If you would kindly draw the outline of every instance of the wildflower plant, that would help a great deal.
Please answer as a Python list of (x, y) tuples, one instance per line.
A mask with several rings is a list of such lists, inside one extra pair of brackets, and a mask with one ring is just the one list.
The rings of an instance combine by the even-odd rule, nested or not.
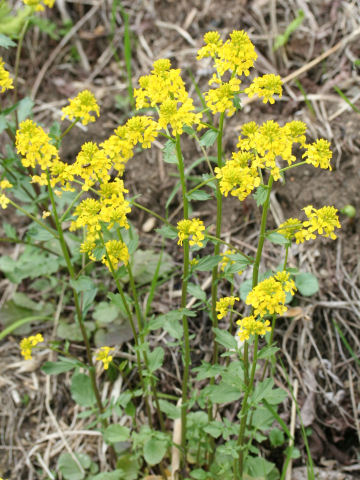
[[(292, 242), (302, 243), (323, 236), (334, 240), (340, 225), (336, 208), (331, 206), (316, 208), (310, 204), (303, 209), (305, 220), (290, 217), (274, 231), (266, 230), (272, 185), (283, 178), (287, 170), (306, 164), (331, 171), (331, 152), (329, 143), (324, 138), (308, 144), (305, 123), (297, 120), (282, 125), (270, 120), (258, 124), (253, 121), (242, 124), (235, 151), (230, 154), (222, 149), (225, 119), (241, 112), (242, 98), (257, 96), (272, 105), (282, 94), (281, 78), (271, 73), (247, 80), (257, 58), (254, 46), (245, 31), (235, 31), (223, 42), (218, 32), (208, 32), (196, 58), (211, 58), (214, 71), (202, 99), (205, 106), (201, 112), (189, 95), (180, 71), (167, 59), (156, 60), (150, 73), (140, 78), (134, 93), (137, 108), (146, 114), (134, 115), (98, 145), (90, 139), (84, 143), (75, 159), (70, 164), (61, 160), (59, 151), (62, 140), (78, 122), (86, 125), (100, 117), (100, 108), (93, 93), (88, 90), (80, 92), (63, 109), (62, 124), (58, 130), (43, 128), (30, 118), (8, 124), (7, 132), (16, 152), (14, 164), (7, 165), (4, 158), (0, 184), (0, 207), (17, 209), (44, 233), (29, 236), (31, 249), (43, 249), (54, 258), (59, 257), (57, 268), (67, 271), (66, 289), (72, 293), (73, 317), (85, 346), (86, 357), (74, 357), (69, 347), (50, 342), (39, 333), (21, 340), (19, 349), (26, 360), (45, 344), (59, 354), (58, 362), (46, 362), (43, 368), (48, 375), (72, 370), (72, 398), (89, 411), (102, 434), (120, 478), (130, 478), (119, 442), (129, 442), (130, 452), (126, 458), (139, 479), (151, 470), (168, 479), (172, 451), (176, 450), (181, 462), (170, 474), (180, 479), (223, 479), (264, 478), (284, 478), (290, 452), (284, 462), (285, 469), (281, 474), (275, 466), (260, 456), (258, 448), (278, 417), (275, 410), (287, 394), (274, 386), (272, 372), (268, 372), (269, 359), (274, 360), (274, 332), (276, 319), (287, 311), (287, 301), (296, 293), (296, 285), (287, 264), (288, 252)], [(160, 275), (161, 256), (152, 278), (146, 302), (134, 276), (135, 234), (127, 215), (136, 208), (152, 214), (164, 224), (160, 232), (182, 255), (181, 296), (178, 308), (158, 316), (150, 310)], [(139, 148), (146, 149), (162, 137), (166, 138), (164, 157), (170, 153), (178, 169), (182, 208), (182, 215), (176, 226), (132, 198), (123, 179), (126, 166)], [(86, 319), (95, 303), (96, 289), (92, 273), (95, 266), (111, 276), (114, 291), (108, 295), (127, 319), (133, 335), (133, 360), (120, 361), (114, 345), (101, 345), (95, 352)], [(252, 257), (222, 240), (222, 201), (230, 194), (242, 202), (252, 193), (262, 211), (256, 254)], [(149, 345), (148, 335), (159, 328), (174, 339), (173, 345), (181, 350), (181, 384), (177, 386), (176, 395), (161, 391), (157, 370), (163, 367), (166, 347)], [(205, 151), (215, 143), (216, 165), (201, 182), (190, 190), (181, 138), (188, 134)], [(205, 314), (212, 337), (211, 361), (191, 366), (191, 340), (189, 318), (198, 316), (200, 311)], [(284, 251), (280, 269), (260, 281), (263, 242), (271, 240), (274, 233), (281, 237)], [(116, 399), (105, 399), (96, 369), (102, 367), (110, 375), (122, 375), (128, 386)], [(215, 225), (206, 224), (199, 218), (192, 218), (191, 200), (215, 198), (217, 212)], [(251, 288), (243, 302), (238, 295), (234, 274), (251, 269)], [(209, 298), (196, 284), (202, 271), (211, 271), (211, 294)], [(11, 76), (0, 60), (0, 87), (3, 94), (13, 87)], [(240, 401), (238, 414), (231, 423), (226, 416), (225, 403)], [(131, 419), (124, 425), (112, 424), (112, 411)], [(169, 420), (180, 422), (180, 436), (173, 440)], [(260, 423), (257, 418), (264, 409), (272, 412), (269, 422)], [(44, 8), (41, 1), (23, 0), (37, 10)], [(255, 378), (260, 358), (266, 360), (259, 378)], [(146, 424), (136, 408), (144, 401)], [(188, 304), (190, 293), (198, 302)], [(202, 382), (202, 386), (194, 389), (195, 380)], [(44, 4), (51, 7), (53, 0), (44, 0)], [(222, 297), (220, 292), (227, 289), (230, 294)], [(13, 172), (21, 170), (22, 180)], [(56, 252), (52, 250), (54, 242), (59, 246)]]

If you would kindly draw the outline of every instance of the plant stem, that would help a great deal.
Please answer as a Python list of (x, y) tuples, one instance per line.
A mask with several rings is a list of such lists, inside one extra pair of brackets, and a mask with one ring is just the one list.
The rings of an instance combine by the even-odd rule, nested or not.
[[(104, 413), (104, 408), (101, 399), (100, 393), (97, 386), (94, 363), (93, 362), (91, 351), (90, 344), (85, 327), (77, 291), (72, 287), (73, 292), (76, 314), (78, 322), (85, 345), (86, 349), (87, 358), (89, 366), (89, 373), (93, 390), (95, 395), (97, 404), (100, 414)], [(67, 247), (58, 215), (54, 196), (50, 182), (50, 175), (47, 171), (49, 197), (50, 197), (56, 228), (58, 233), (58, 237), (70, 277), (74, 280), (77, 278), (72, 264), (69, 252)], [(104, 428), (106, 428), (108, 424), (106, 419), (102, 417), (101, 422)]]
[[(244, 344), (244, 380), (246, 387), (246, 389), (242, 404), (240, 415), (240, 427), (237, 445), (241, 448), (239, 454), (239, 462), (235, 464), (235, 470), (238, 474), (238, 478), (242, 479), (244, 463), (244, 448), (245, 439), (244, 437), (247, 420), (247, 415), (248, 407), (247, 402), (253, 387), (254, 378), (256, 367), (258, 344), (258, 337), (256, 334), (254, 344), (254, 352), (251, 372), (249, 377), (248, 371), (249, 367), (249, 345), (246, 340)], [(255, 261), (253, 266), (252, 289), (258, 284), (259, 270), (263, 246), (264, 245), (267, 217), (270, 204), (270, 197), (273, 181), (273, 176), (270, 175), (267, 187), (267, 195), (263, 205), (259, 239)]]
[[(143, 345), (145, 341), (143, 330), (144, 326), (143, 318), (141, 310), (136, 286), (130, 262), (126, 266), (129, 277), (132, 293), (135, 305), (135, 310), (137, 321), (140, 340), (141, 344)], [(161, 429), (165, 434), (165, 425), (162, 413), (160, 407), (159, 401), (155, 384), (154, 379), (151, 375), (149, 368), (148, 356), (144, 349), (143, 355), (145, 366), (150, 375), (150, 382), (152, 393), (154, 397), (156, 408)], [(117, 233), (120, 240), (123, 241), (120, 229), (117, 229)]]
[(21, 207), (21, 206), (9, 199), (9, 204), (13, 205), (12, 206), (20, 211), (29, 218), (51, 234), (53, 236), (57, 239), (59, 239), (59, 235), (58, 235), (50, 228), (44, 223), (39, 220), (27, 211)]
[[(189, 329), (187, 316), (183, 315), (182, 321), (184, 333), (184, 361), (184, 369), (182, 383), (181, 425), (181, 443), (182, 465), (185, 470), (186, 468), (186, 429), (187, 407), (189, 373), (190, 361), (191, 363), (190, 354)], [(176, 151), (180, 176), (180, 180), (182, 189), (183, 209), (183, 213), (184, 219), (188, 219), (189, 213), (189, 208), (186, 187), (184, 164), (180, 143), (180, 136), (176, 135)], [(187, 289), (189, 270), (189, 242), (187, 238), (183, 243), (183, 276), (182, 283), (181, 306), (182, 309), (186, 307)]]
[[(23, 42), (25, 34), (29, 24), (29, 20), (26, 20), (21, 30), (19, 37), (19, 39), (16, 52), (15, 64), (14, 75), (14, 88), (13, 103), (15, 104), (17, 103), (18, 93), (18, 78), (20, 59), (22, 47)], [(18, 129), (18, 117), (17, 110), (15, 110), (15, 114), (16, 130)]]

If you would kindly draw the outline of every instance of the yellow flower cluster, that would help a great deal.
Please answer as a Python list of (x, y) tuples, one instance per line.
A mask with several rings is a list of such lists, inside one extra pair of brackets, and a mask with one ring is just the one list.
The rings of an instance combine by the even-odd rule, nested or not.
[(202, 116), (200, 113), (195, 113), (195, 108), (193, 104), (193, 100), (189, 97), (180, 74), (180, 69), (172, 69), (170, 60), (166, 59), (160, 59), (155, 61), (150, 75), (140, 77), (139, 82), (140, 88), (134, 90), (134, 96), (136, 99), (136, 108), (139, 109), (146, 107), (154, 107), (158, 110), (159, 116), (159, 127), (166, 130), (170, 126), (174, 135), (181, 134), (185, 125), (191, 126), (200, 124)]
[(96, 358), (97, 361), (102, 361), (103, 363), (104, 369), (107, 370), (113, 358), (111, 354), (109, 353), (115, 350), (113, 347), (104, 346), (99, 349)]
[(221, 193), (226, 197), (230, 191), (232, 196), (238, 197), (242, 202), (254, 189), (260, 185), (260, 179), (257, 168), (254, 166), (250, 166), (254, 163), (255, 159), (253, 154), (249, 152), (234, 152), (232, 156), (232, 160), (227, 161), (222, 168), (216, 167), (215, 170), (216, 177), (219, 181), (220, 189)]
[(296, 289), (295, 284), (290, 278), (290, 274), (285, 271), (282, 271), (269, 278), (262, 281), (249, 293), (246, 299), (246, 304), (253, 306), (253, 312), (255, 317), (259, 316), (263, 317), (268, 314), (277, 314), (281, 315), (288, 310), (286, 306), (285, 306), (286, 292), (294, 293)]
[(129, 260), (129, 254), (128, 249), (125, 243), (119, 240), (111, 240), (107, 242), (106, 241), (105, 246), (108, 258), (108, 260), (106, 256), (103, 257), (102, 262), (110, 269), (110, 263), (112, 268), (116, 268), (121, 262), (127, 265)]
[(219, 84), (219, 87), (215, 89), (211, 89), (204, 94), (206, 103), (209, 108), (213, 114), (217, 113), (221, 113), (227, 111), (227, 116), (231, 116), (235, 113), (236, 109), (234, 104), (234, 100), (235, 94), (240, 91), (240, 80), (237, 78), (233, 78), (228, 81), (230, 82), (223, 82), (214, 76), (210, 82)]
[(323, 169), (327, 169), (332, 170), (330, 163), (332, 157), (332, 153), (330, 149), (330, 144), (327, 140), (323, 139), (317, 139), (313, 144), (305, 146), (306, 150), (307, 151), (303, 154), (303, 158), (306, 158), (306, 162), (316, 167), (319, 167)]
[(228, 257), (228, 255), (232, 255), (236, 253), (236, 251), (231, 249), (227, 249), (225, 252), (221, 253), (222, 258), (220, 263), (220, 267), (223, 272), (228, 264), (231, 265), (235, 263), (235, 262)]
[(50, 8), (52, 8), (55, 2), (55, 0), (23, 0), (24, 4), (34, 8), (36, 12), (37, 11), (43, 11), (44, 9), (44, 5), (43, 7), (42, 2), (47, 6)]
[(291, 218), (281, 224), (277, 230), (277, 232), (285, 236), (289, 240), (295, 238), (296, 243), (302, 243), (307, 240), (316, 239), (316, 233), (325, 237), (330, 237), (332, 240), (338, 238), (334, 232), (335, 228), (341, 228), (337, 213), (339, 212), (334, 206), (325, 206), (319, 209), (315, 209), (311, 204), (303, 209), (308, 220), (302, 222), (296, 218)]
[(79, 119), (83, 125), (87, 125), (87, 124), (96, 120), (94, 115), (91, 115), (90, 112), (95, 112), (99, 118), (99, 107), (93, 94), (93, 93), (88, 90), (83, 90), (74, 98), (69, 100), (70, 104), (62, 109), (63, 114), (61, 119), (62, 121), (67, 116), (70, 120)]
[(217, 317), (218, 319), (222, 319), (227, 314), (229, 310), (233, 308), (235, 301), (239, 301), (239, 297), (230, 296), (228, 297), (224, 297), (219, 299), (216, 303), (216, 311), (218, 312)]
[(0, 88), (2, 93), (5, 91), (9, 89), (13, 89), (13, 81), (9, 73), (4, 67), (4, 63), (2, 57), (0, 57)]
[(52, 166), (53, 163), (59, 161), (58, 152), (55, 146), (50, 143), (50, 138), (41, 127), (37, 126), (30, 118), (21, 123), (16, 133), (16, 144), (17, 152), (22, 155), (22, 163), (24, 167), (28, 167), (35, 168), (38, 164), (42, 170), (45, 171)]
[(8, 204), (10, 200), (8, 198), (3, 192), (3, 190), (7, 189), (12, 187), (12, 185), (7, 179), (3, 179), (5, 180), (0, 181), (0, 206), (4, 209), (6, 209)]
[(179, 239), (177, 244), (182, 245), (184, 240), (190, 239), (189, 242), (190, 245), (197, 245), (202, 248), (203, 244), (202, 241), (204, 238), (203, 230), (204, 232), (205, 228), (203, 222), (199, 219), (196, 218), (192, 219), (185, 219), (181, 220), (177, 223), (178, 237)]
[(40, 334), (36, 334), (35, 336), (31, 336), (23, 338), (20, 343), (21, 353), (25, 360), (28, 360), (32, 358), (32, 351), (35, 346), (39, 343), (43, 342), (44, 340), (43, 336)]
[(250, 335), (265, 335), (267, 331), (271, 331), (270, 320), (261, 321), (263, 320), (256, 320), (255, 316), (250, 315), (252, 316), (242, 318), (236, 322), (239, 326), (238, 335), (241, 341), (249, 340)]
[(257, 94), (261, 98), (263, 98), (263, 103), (271, 102), (269, 103), (274, 105), (275, 101), (272, 95), (277, 94), (281, 99), (282, 93), (282, 83), (281, 79), (279, 75), (270, 74), (266, 74), (255, 78), (250, 86), (244, 90), (250, 98)]

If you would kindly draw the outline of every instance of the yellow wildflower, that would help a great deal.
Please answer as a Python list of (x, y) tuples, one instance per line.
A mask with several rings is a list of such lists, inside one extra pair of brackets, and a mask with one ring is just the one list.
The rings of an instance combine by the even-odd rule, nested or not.
[(239, 297), (230, 296), (228, 297), (224, 297), (219, 299), (216, 303), (216, 311), (218, 312), (217, 317), (218, 319), (222, 319), (227, 314), (229, 310), (233, 308), (235, 301), (239, 301)]
[(38, 334), (34, 336), (30, 336), (22, 339), (20, 343), (21, 353), (25, 360), (28, 360), (32, 358), (32, 349), (39, 343), (43, 342), (44, 340), (43, 336), (40, 334)]
[(63, 120), (66, 116), (71, 120), (80, 119), (82, 124), (86, 125), (91, 122), (95, 122), (95, 116), (90, 114), (90, 112), (95, 112), (98, 117), (100, 116), (99, 107), (93, 94), (93, 93), (88, 90), (84, 90), (79, 93), (76, 97), (72, 99), (68, 99), (70, 104), (62, 109), (63, 114), (61, 119)]
[(204, 94), (206, 103), (209, 108), (213, 114), (227, 111), (227, 116), (231, 116), (235, 113), (236, 109), (233, 102), (235, 94), (240, 91), (240, 80), (236, 78), (232, 78), (228, 83), (224, 82), (215, 82), (220, 84), (216, 89), (211, 89)]
[(167, 98), (161, 103), (159, 111), (159, 126), (165, 130), (169, 124), (171, 126), (173, 135), (182, 134), (184, 125), (192, 126), (194, 124), (199, 124), (203, 115), (194, 113), (195, 108), (193, 104), (193, 100), (190, 98), (186, 98), (183, 103), (178, 104), (177, 100), (171, 98)]
[(223, 43), (220, 37), (220, 34), (216, 31), (208, 31), (204, 36), (205, 47), (204, 46), (198, 50), (197, 61), (205, 57), (213, 57), (218, 54), (219, 50)]
[(278, 272), (276, 275), (262, 281), (249, 293), (246, 299), (246, 304), (252, 306), (254, 310), (254, 315), (262, 317), (268, 314), (277, 314), (281, 315), (288, 310), (286, 306), (285, 306), (286, 292), (290, 292), (293, 294), (296, 288), (294, 282), (290, 278), (290, 274), (284, 271), (285, 272)]
[(303, 226), (307, 229), (308, 232), (313, 233), (317, 232), (321, 235), (325, 237), (329, 237), (332, 239), (336, 239), (337, 237), (334, 232), (335, 228), (341, 228), (337, 214), (338, 210), (332, 206), (325, 206), (317, 210), (313, 206), (309, 205), (303, 209), (308, 219), (307, 221), (303, 222)]
[(272, 95), (277, 94), (281, 99), (282, 93), (282, 83), (281, 79), (279, 75), (267, 74), (260, 77), (255, 78), (250, 86), (244, 90), (250, 98), (257, 94), (260, 98), (263, 97), (263, 103), (271, 102), (269, 103), (274, 105), (275, 101)]
[(249, 69), (252, 68), (257, 57), (254, 46), (248, 36), (246, 32), (242, 30), (243, 31), (234, 31), (230, 34), (230, 38), (220, 47), (218, 48), (217, 57), (215, 60), (215, 67), (220, 76), (224, 75), (224, 73), (228, 71), (235, 72), (237, 76), (241, 76), (242, 74), (249, 75)]
[(296, 233), (302, 229), (302, 223), (299, 219), (295, 218), (290, 218), (284, 222), (278, 227), (277, 232), (284, 236), (286, 239), (290, 240), (294, 237)]
[(42, 216), (43, 219), (45, 219), (51, 215), (51, 212), (49, 211), (43, 211)]
[(107, 252), (108, 258), (104, 255), (102, 261), (111, 271), (110, 264), (115, 271), (119, 263), (123, 263), (127, 266), (129, 259), (129, 254), (128, 249), (125, 243), (119, 240), (111, 240), (105, 243), (105, 247)]
[(36, 12), (37, 11), (43, 11), (44, 9), (44, 5), (43, 7), (42, 2), (47, 6), (50, 8), (52, 8), (55, 2), (55, 0), (23, 0), (24, 4), (34, 8)]
[(302, 157), (306, 158), (305, 162), (313, 165), (313, 166), (322, 168), (323, 169), (327, 169), (332, 170), (331, 166), (330, 161), (332, 157), (332, 153), (330, 149), (330, 144), (327, 140), (323, 139), (319, 139), (310, 145), (305, 145), (306, 151)]
[(2, 93), (7, 90), (9, 89), (13, 89), (13, 81), (8, 71), (4, 68), (4, 64), (3, 59), (4, 58), (0, 57), (0, 88)]
[(232, 249), (227, 249), (225, 252), (221, 253), (222, 259), (220, 263), (220, 267), (223, 272), (228, 264), (231, 265), (235, 263), (234, 261), (230, 259), (227, 255), (231, 255), (236, 254), (236, 251)]
[(58, 152), (55, 146), (50, 143), (50, 138), (41, 127), (37, 126), (32, 120), (28, 119), (19, 124), (19, 128), (16, 133), (16, 148), (18, 153), (22, 155), (22, 159), (21, 160), (24, 167), (36, 168), (37, 163), (43, 171), (52, 166), (53, 162), (59, 161)]
[(256, 320), (254, 316), (248, 316), (250, 317), (245, 317), (241, 319), (236, 322), (240, 327), (239, 332), (238, 330), (238, 335), (241, 341), (249, 340), (250, 335), (265, 335), (267, 331), (271, 331), (271, 328), (269, 320), (262, 321), (260, 320)]
[(181, 245), (183, 244), (183, 241), (190, 238), (189, 243), (191, 245), (197, 245), (202, 248), (203, 244), (202, 241), (204, 238), (204, 234), (202, 233), (205, 229), (203, 222), (199, 219), (195, 218), (190, 220), (186, 219), (182, 220), (177, 223), (178, 237), (179, 237), (178, 244)]
[(99, 148), (94, 142), (87, 142), (83, 144), (74, 164), (69, 168), (72, 176), (76, 175), (82, 178), (84, 182), (82, 189), (87, 192), (97, 181), (102, 182), (107, 182), (110, 178), (109, 172), (111, 168), (111, 163), (104, 150)]
[(220, 191), (226, 197), (230, 191), (232, 196), (238, 197), (240, 201), (244, 200), (254, 189), (260, 185), (260, 179), (257, 167), (249, 166), (254, 160), (254, 155), (248, 152), (238, 152), (233, 154), (232, 160), (227, 161), (222, 168), (216, 167), (215, 171), (216, 177), (219, 179)]
[(109, 366), (109, 364), (112, 360), (113, 358), (111, 354), (109, 353), (115, 350), (113, 347), (104, 346), (99, 349), (99, 350), (96, 357), (96, 360), (104, 362), (103, 363), (104, 369), (107, 370)]

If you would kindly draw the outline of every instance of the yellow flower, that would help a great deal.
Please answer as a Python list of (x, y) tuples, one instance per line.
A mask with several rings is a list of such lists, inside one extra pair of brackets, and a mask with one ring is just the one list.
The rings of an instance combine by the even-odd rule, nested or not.
[(249, 75), (249, 69), (252, 68), (257, 57), (254, 46), (248, 36), (247, 33), (243, 31), (234, 31), (230, 34), (230, 38), (217, 50), (217, 57), (215, 60), (215, 67), (220, 76), (224, 75), (224, 73), (228, 71), (235, 72), (237, 76), (241, 76), (242, 74)]
[(63, 120), (66, 116), (71, 120), (76, 119), (80, 119), (82, 124), (86, 125), (91, 122), (95, 122), (95, 116), (90, 114), (90, 112), (95, 112), (98, 117), (100, 116), (99, 107), (93, 94), (93, 93), (88, 90), (84, 90), (79, 93), (75, 98), (69, 100), (70, 104), (62, 109), (63, 114), (61, 119)]
[(293, 294), (296, 289), (295, 284), (290, 278), (290, 274), (284, 271), (285, 272), (278, 272), (276, 275), (262, 281), (249, 293), (246, 299), (246, 304), (252, 306), (254, 310), (254, 317), (258, 316), (262, 317), (268, 314), (277, 314), (281, 315), (288, 310), (286, 306), (285, 306), (286, 292), (290, 292)]
[(5, 91), (9, 89), (13, 89), (13, 81), (9, 73), (4, 67), (4, 63), (2, 57), (0, 57), (0, 88), (2, 93)]
[(181, 245), (183, 244), (183, 241), (190, 238), (189, 243), (191, 245), (197, 245), (202, 248), (203, 244), (202, 241), (204, 238), (203, 230), (205, 230), (205, 227), (203, 223), (200, 219), (195, 218), (190, 220), (186, 219), (182, 220), (177, 223), (178, 237), (179, 237), (178, 244)]
[(220, 34), (216, 31), (208, 31), (204, 36), (205, 47), (204, 46), (198, 50), (197, 61), (205, 57), (213, 57), (218, 54), (219, 50), (223, 43), (220, 37)]
[(225, 252), (221, 253), (222, 259), (220, 263), (220, 267), (223, 272), (228, 264), (231, 265), (235, 263), (234, 261), (230, 259), (227, 255), (231, 255), (236, 254), (236, 251), (231, 249), (227, 249)]
[(42, 2), (47, 6), (50, 8), (52, 8), (55, 2), (55, 0), (23, 0), (24, 4), (34, 8), (36, 12), (37, 11), (43, 11), (44, 9), (44, 7), (41, 2)]
[(160, 104), (158, 125), (164, 129), (169, 125), (171, 126), (173, 135), (182, 134), (184, 125), (192, 126), (194, 124), (200, 125), (202, 114), (198, 114), (194, 113), (195, 108), (193, 104), (193, 100), (190, 98), (186, 98), (183, 103), (178, 104), (177, 100), (171, 98), (167, 98)]
[(236, 322), (240, 327), (238, 333), (238, 337), (239, 335), (241, 341), (249, 340), (250, 335), (265, 335), (267, 331), (271, 331), (271, 328), (269, 320), (264, 321), (256, 320), (254, 316), (248, 316), (250, 317), (245, 317), (241, 319)]
[(281, 79), (279, 75), (267, 74), (260, 77), (255, 78), (250, 86), (244, 90), (250, 98), (257, 94), (260, 98), (263, 97), (263, 103), (267, 103), (269, 101), (272, 105), (275, 101), (272, 95), (277, 94), (281, 99), (282, 93), (282, 83)]
[(111, 162), (107, 157), (106, 152), (98, 147), (94, 142), (87, 142), (83, 144), (74, 164), (70, 168), (70, 172), (72, 176), (80, 176), (84, 181), (82, 188), (84, 191), (88, 191), (97, 181), (102, 182), (106, 182), (110, 180), (109, 172), (111, 168)]
[(107, 370), (109, 366), (109, 363), (112, 361), (113, 357), (109, 353), (115, 350), (113, 347), (104, 346), (102, 347), (101, 347), (97, 354), (96, 359), (96, 360), (104, 362), (103, 363), (104, 369)]
[(325, 206), (317, 210), (313, 206), (309, 205), (303, 209), (308, 219), (307, 221), (303, 222), (303, 226), (306, 228), (308, 232), (313, 233), (317, 232), (321, 235), (325, 237), (329, 237), (332, 239), (336, 239), (337, 237), (334, 232), (335, 228), (342, 228), (337, 215), (338, 210), (332, 206)]
[(286, 239), (291, 240), (295, 235), (298, 232), (302, 229), (302, 223), (299, 219), (295, 218), (290, 218), (284, 222), (278, 227), (277, 232), (285, 237)]
[(257, 167), (249, 166), (254, 160), (254, 154), (247, 152), (238, 152), (233, 154), (232, 160), (227, 161), (222, 168), (216, 167), (215, 172), (216, 176), (219, 180), (220, 190), (225, 197), (230, 192), (232, 196), (238, 197), (240, 201), (244, 200), (254, 189), (260, 185), (260, 179)]
[(51, 212), (47, 211), (43, 211), (42, 216), (43, 219), (45, 219), (51, 215)]
[(220, 84), (217, 88), (211, 89), (204, 94), (206, 103), (209, 108), (213, 114), (227, 111), (227, 116), (231, 116), (235, 113), (236, 109), (233, 102), (235, 94), (240, 91), (240, 80), (236, 78), (232, 78), (228, 83), (215, 81)]
[(110, 262), (112, 267), (115, 271), (119, 263), (123, 263), (127, 266), (129, 259), (129, 254), (128, 249), (125, 243), (119, 240), (111, 240), (107, 242), (106, 241), (105, 246), (109, 260), (104, 254), (102, 261), (111, 271)]
[(229, 310), (233, 308), (235, 301), (239, 301), (238, 297), (231, 296), (229, 297), (224, 297), (219, 299), (216, 303), (216, 311), (218, 312), (217, 317), (218, 319), (222, 319), (228, 312)]
[(306, 151), (303, 155), (303, 158), (306, 158), (306, 163), (312, 164), (313, 166), (322, 168), (323, 169), (327, 169), (332, 170), (331, 166), (330, 161), (332, 157), (332, 153), (330, 149), (330, 144), (327, 140), (323, 139), (319, 139), (310, 145), (305, 145)]
[(51, 167), (53, 163), (59, 161), (58, 152), (55, 146), (50, 143), (50, 138), (41, 127), (37, 126), (32, 120), (29, 119), (19, 124), (19, 128), (16, 133), (16, 144), (17, 152), (23, 156), (21, 160), (24, 167), (36, 168), (37, 163), (43, 171)]
[(32, 358), (32, 349), (39, 343), (43, 342), (44, 340), (43, 336), (40, 334), (38, 334), (34, 336), (30, 336), (22, 339), (20, 343), (21, 353), (25, 360), (28, 360)]

